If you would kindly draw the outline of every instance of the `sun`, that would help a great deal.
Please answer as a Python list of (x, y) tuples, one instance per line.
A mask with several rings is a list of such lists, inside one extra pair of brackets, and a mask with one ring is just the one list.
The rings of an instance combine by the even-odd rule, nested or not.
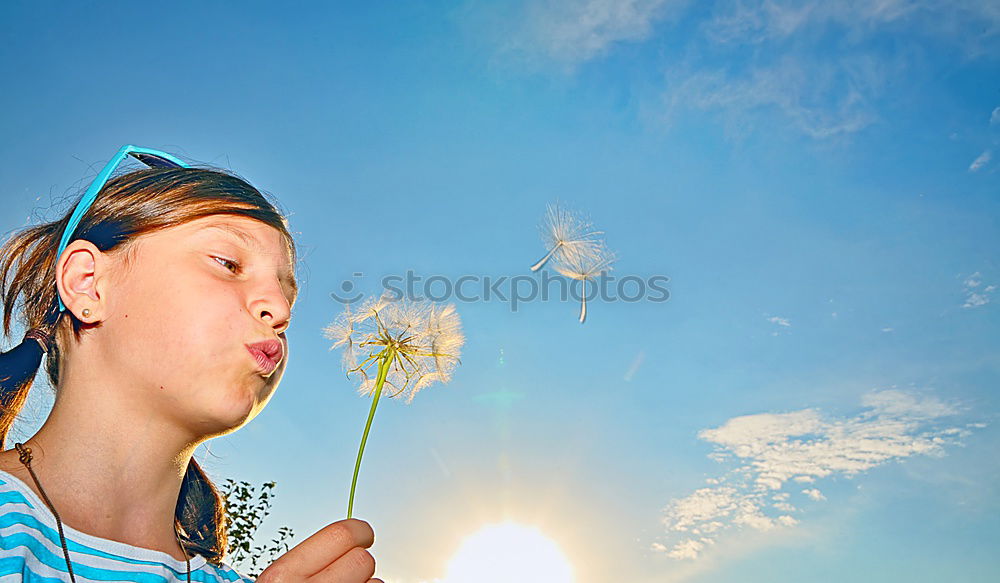
[(571, 566), (556, 544), (536, 529), (509, 522), (488, 525), (466, 538), (448, 565), (447, 574), (441, 583), (571, 583), (573, 579)]

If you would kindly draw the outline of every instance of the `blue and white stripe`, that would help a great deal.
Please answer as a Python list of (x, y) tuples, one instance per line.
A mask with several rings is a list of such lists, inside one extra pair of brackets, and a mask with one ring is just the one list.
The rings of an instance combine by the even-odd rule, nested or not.
[[(70, 580), (55, 518), (41, 499), (18, 478), (0, 469), (0, 583), (23, 581), (27, 583), (66, 583)], [(104, 582), (173, 583), (186, 581), (186, 562), (178, 560), (166, 553), (93, 536), (62, 524), (76, 583)], [(253, 583), (252, 579), (242, 576), (224, 561), (218, 568), (199, 554), (191, 558), (191, 580), (203, 583)]]

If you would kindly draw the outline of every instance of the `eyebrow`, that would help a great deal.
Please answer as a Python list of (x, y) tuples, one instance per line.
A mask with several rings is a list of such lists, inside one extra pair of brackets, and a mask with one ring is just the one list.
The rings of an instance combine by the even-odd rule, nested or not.
[[(265, 251), (264, 247), (259, 240), (253, 235), (238, 227), (223, 223), (216, 223), (206, 226), (207, 229), (216, 229), (234, 236), (244, 243), (248, 247), (264, 253)], [(291, 303), (295, 303), (298, 295), (299, 289), (293, 274), (289, 270), (281, 279), (287, 283), (292, 292)]]

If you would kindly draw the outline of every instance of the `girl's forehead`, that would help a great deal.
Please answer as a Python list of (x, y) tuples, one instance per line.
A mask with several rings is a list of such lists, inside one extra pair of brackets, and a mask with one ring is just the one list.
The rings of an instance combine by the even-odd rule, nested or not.
[(280, 278), (291, 288), (293, 301), (298, 292), (298, 288), (293, 270), (291, 242), (281, 231), (263, 222), (247, 217), (231, 215), (213, 215), (195, 219), (174, 228), (183, 239), (189, 238), (193, 235), (199, 237), (219, 237), (237, 242), (249, 251), (265, 256), (279, 254), (282, 258), (279, 263), (284, 265)]
[(202, 223), (196, 226), (197, 231), (207, 233), (223, 233), (234, 236), (247, 245), (255, 249), (266, 251), (268, 246), (278, 245), (284, 247), (284, 237), (278, 230), (266, 224), (251, 219), (225, 218), (219, 218), (207, 217)]
[(273, 254), (279, 249), (290, 257), (291, 253), (291, 242), (286, 235), (274, 227), (263, 222), (251, 218), (227, 215), (213, 215), (192, 220), (173, 228), (179, 236), (187, 237), (193, 235), (206, 236), (223, 235), (237, 240), (250, 250), (256, 251), (266, 254)]
[(237, 215), (217, 214), (191, 220), (181, 225), (193, 230), (199, 230), (207, 228), (218, 228), (250, 234), (255, 237), (262, 237), (280, 239), (284, 236), (278, 229), (262, 221), (253, 218)]

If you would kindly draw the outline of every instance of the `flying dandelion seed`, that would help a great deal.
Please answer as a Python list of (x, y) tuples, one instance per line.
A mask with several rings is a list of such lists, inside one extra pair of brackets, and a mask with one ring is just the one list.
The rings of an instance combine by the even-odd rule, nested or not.
[(531, 267), (531, 271), (537, 271), (551, 258), (579, 251), (586, 251), (600, 244), (599, 237), (603, 232), (594, 230), (591, 224), (569, 210), (561, 207), (556, 203), (547, 205), (547, 210), (542, 229), (543, 240), (548, 251), (546, 255)]
[(597, 277), (603, 272), (611, 270), (615, 257), (602, 241), (595, 245), (574, 247), (556, 256), (555, 271), (568, 278), (581, 281), (581, 308), (579, 322), (584, 324), (587, 314), (587, 282)]
[(424, 301), (393, 300), (385, 295), (370, 298), (354, 313), (349, 306), (323, 331), (325, 336), (335, 342), (330, 348), (344, 347), (343, 363), (348, 375), (355, 374), (360, 378), (358, 393), (374, 397), (359, 450), (352, 482), (347, 517), (351, 518), (358, 473), (366, 441), (380, 396), (385, 391), (390, 398), (406, 393), (408, 405), (420, 390), (436, 382), (448, 382), (454, 369), (460, 363), (459, 356), (464, 340), (459, 317), (453, 305), (440, 305)]
[(356, 350), (354, 326), (354, 321), (355, 315), (351, 313), (350, 305), (347, 305), (341, 315), (324, 329), (324, 336), (335, 341), (329, 350), (343, 346), (342, 361), (343, 367), (348, 370), (356, 366)]

